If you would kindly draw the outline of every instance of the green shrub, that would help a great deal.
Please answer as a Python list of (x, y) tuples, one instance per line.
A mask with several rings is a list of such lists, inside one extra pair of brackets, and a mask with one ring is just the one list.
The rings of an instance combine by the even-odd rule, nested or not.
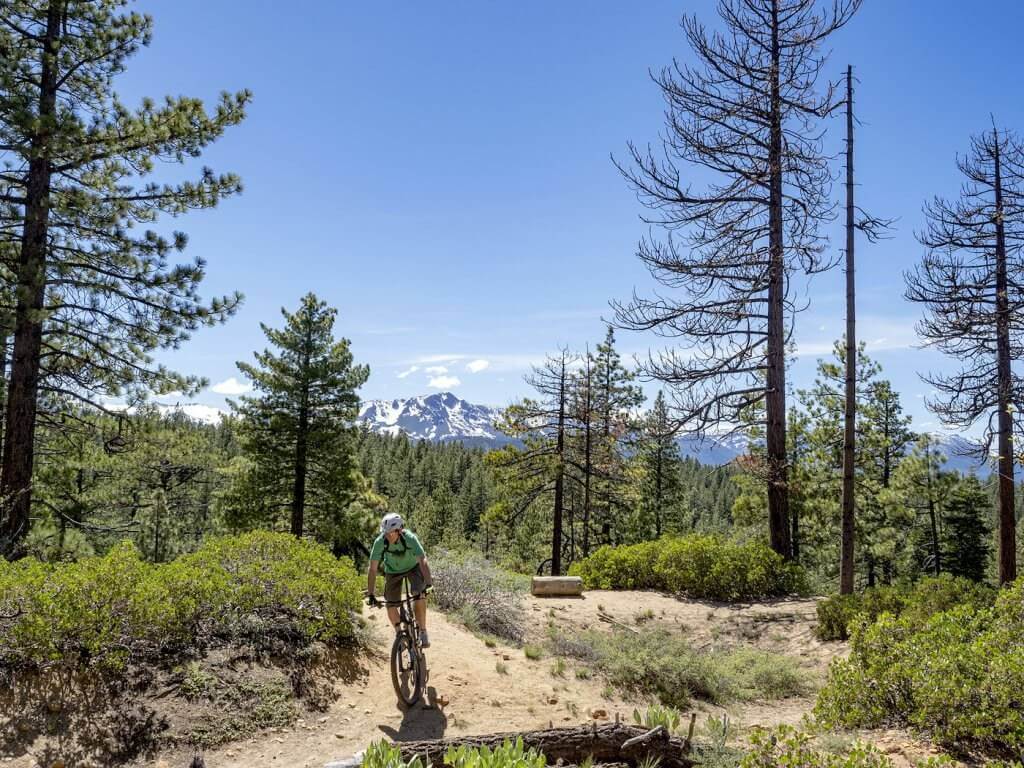
[(581, 576), (587, 589), (621, 590), (632, 589), (662, 589), (662, 584), (654, 570), (660, 546), (666, 539), (618, 547), (606, 545), (601, 547), (588, 557), (571, 565), (569, 575)]
[(911, 586), (881, 586), (869, 588), (856, 595), (835, 595), (819, 602), (817, 606), (818, 624), (816, 628), (817, 636), (823, 640), (846, 640), (855, 621), (861, 616), (871, 623), (884, 613), (906, 617), (910, 626), (922, 626), (935, 614), (962, 605), (978, 608), (992, 606), (997, 591), (990, 586), (947, 574), (935, 577), (925, 577)]
[[(816, 702), (815, 713), (822, 725), (845, 727), (908, 726), (929, 733), (938, 743), (974, 747), (995, 754), (1006, 752), (1017, 753), (1024, 747), (1024, 708), (1021, 701), (1024, 688), (1024, 656), (1019, 648), (1024, 624), (1024, 582), (1020, 581), (1000, 595), (994, 608), (964, 604), (931, 615), (921, 624), (921, 617), (931, 605), (941, 604), (944, 599), (917, 597), (916, 610), (897, 617), (885, 613), (872, 623), (862, 614), (853, 625), (850, 658), (833, 662), (827, 683)], [(968, 592), (966, 598), (986, 602), (987, 594)], [(961, 598), (964, 594), (951, 589), (950, 593)]]
[(87, 558), (75, 563), (44, 564), (29, 558), (0, 566), (0, 617), (0, 649), (0, 668), (40, 667), (59, 662), (119, 671), (130, 661), (193, 653), (212, 645), (241, 639), (266, 648), (281, 641), (299, 647), (316, 640), (334, 643), (350, 639), (354, 634), (353, 614), (360, 606), (360, 581), (350, 561), (335, 559), (325, 548), (287, 535), (259, 532), (210, 540), (195, 552), (163, 566), (143, 562), (130, 542), (117, 545), (104, 556)]
[(696, 650), (680, 635), (661, 629), (652, 629), (639, 632), (578, 632), (568, 635), (552, 632), (548, 646), (554, 653), (573, 657), (599, 672), (615, 688), (639, 697), (655, 697), (665, 707), (680, 709), (687, 707), (693, 697), (716, 703), (737, 699), (777, 699), (802, 694), (806, 689), (804, 675), (794, 658), (743, 648), (710, 653)]
[(800, 668), (797, 659), (751, 648), (737, 648), (722, 655), (721, 662), (726, 677), (731, 681), (732, 694), (735, 698), (773, 700), (796, 697), (804, 694), (808, 688), (805, 674)]
[(757, 729), (751, 737), (751, 749), (740, 761), (740, 768), (776, 768), (783, 765), (792, 768), (893, 768), (893, 761), (870, 744), (856, 743), (844, 754), (839, 755), (818, 749), (813, 744), (810, 736), (786, 725), (771, 731)]
[(767, 546), (758, 542), (736, 543), (713, 536), (695, 534), (681, 537), (666, 537), (654, 542), (618, 547), (603, 546), (589, 557), (572, 565), (569, 574), (581, 576), (587, 589), (654, 589), (683, 594), (693, 598), (726, 601), (754, 600), (805, 591), (804, 573), (796, 566), (787, 563)]

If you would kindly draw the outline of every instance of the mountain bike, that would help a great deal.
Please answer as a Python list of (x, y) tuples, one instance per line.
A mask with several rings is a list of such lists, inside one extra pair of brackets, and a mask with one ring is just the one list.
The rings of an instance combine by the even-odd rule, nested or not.
[(413, 606), (415, 599), (425, 599), (424, 595), (413, 595), (409, 590), (409, 581), (403, 578), (403, 596), (401, 600), (379, 602), (377, 607), (397, 607), (399, 611), (399, 623), (392, 647), (390, 663), (393, 686), (400, 700), (408, 706), (412, 706), (419, 701), (425, 689), (428, 676), (425, 654), (421, 644), (420, 633)]

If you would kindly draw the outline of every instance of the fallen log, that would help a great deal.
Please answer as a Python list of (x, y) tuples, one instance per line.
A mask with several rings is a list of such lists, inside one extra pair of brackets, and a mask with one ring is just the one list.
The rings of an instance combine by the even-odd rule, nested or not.
[(533, 576), (531, 586), (531, 591), (534, 596), (582, 596), (583, 588), (582, 578), (573, 576)]
[(690, 768), (696, 762), (687, 756), (689, 749), (686, 741), (672, 736), (662, 726), (651, 730), (630, 725), (607, 724), (451, 738), (437, 740), (399, 743), (403, 759), (407, 761), (418, 755), (428, 767), (443, 768), (445, 751), (450, 747), (467, 746), (497, 748), (506, 740), (513, 742), (522, 737), (525, 749), (531, 748), (545, 755), (550, 766), (558, 762), (569, 765), (579, 765), (589, 757), (595, 764), (622, 763), (635, 767), (645, 760), (658, 758), (660, 768)]

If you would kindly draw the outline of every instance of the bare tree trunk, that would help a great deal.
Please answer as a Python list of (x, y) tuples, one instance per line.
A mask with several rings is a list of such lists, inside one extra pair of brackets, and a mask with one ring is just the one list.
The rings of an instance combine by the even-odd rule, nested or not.
[(941, 558), (938, 528), (938, 515), (934, 495), (932, 473), (932, 456), (930, 442), (926, 449), (926, 470), (927, 506), (930, 522), (932, 540), (933, 560), (933, 569), (936, 576), (941, 573)]
[(302, 360), (302, 377), (305, 382), (300, 405), (296, 437), (295, 470), (290, 528), (293, 535), (302, 538), (304, 530), (304, 513), (306, 488), (309, 421), (309, 378), (307, 374), (310, 364), (313, 343), (312, 328), (306, 327), (305, 348)]
[(563, 353), (561, 367), (561, 374), (559, 392), (559, 407), (556, 446), (557, 459), (559, 463), (555, 483), (553, 518), (551, 575), (561, 575), (562, 514), (564, 501), (564, 462), (565, 440), (566, 371), (565, 357)]
[(855, 476), (856, 365), (855, 284), (854, 254), (855, 240), (853, 163), (854, 155), (852, 66), (848, 66), (846, 111), (847, 129), (846, 208), (846, 342), (842, 501), (840, 577), (840, 594), (852, 594), (854, 590)]
[(998, 516), (998, 577), (1000, 585), (1007, 585), (1016, 579), (1016, 548), (1014, 498), (1014, 460), (1012, 440), (1011, 395), (1012, 389), (1009, 309), (1006, 243), (1003, 212), (1003, 195), (999, 138), (998, 131), (994, 130), (994, 185), (996, 209), (996, 270), (996, 321), (998, 396), (998, 469), (999, 473)]
[(586, 353), (585, 403), (581, 419), (584, 432), (584, 488), (583, 511), (583, 533), (582, 556), (587, 557), (590, 553), (591, 497), (593, 468), (592, 405), (592, 389), (593, 379), (589, 346)]
[(792, 557), (789, 523), (786, 438), (785, 341), (784, 305), (786, 287), (783, 252), (783, 151), (781, 118), (779, 16), (779, 0), (773, 0), (771, 20), (771, 74), (769, 172), (770, 176), (767, 371), (766, 411), (767, 423), (766, 445), (768, 466), (768, 495), (769, 535), (771, 548), (788, 560)]
[(56, 115), (56, 98), (58, 77), (56, 56), (59, 51), (61, 22), (64, 15), (64, 1), (52, 0), (48, 7), (47, 26), (40, 80), (39, 127), (33, 138), (26, 189), (25, 217), (17, 274), (17, 287), (11, 379), (7, 404), (7, 433), (4, 441), (0, 474), (0, 503), (4, 512), (0, 527), (0, 551), (9, 557), (20, 555), (22, 541), (29, 531), (37, 403), (43, 323), (42, 312), (45, 296), (51, 175), (50, 136)]
[(308, 414), (305, 408), (300, 411), (296, 447), (296, 458), (292, 505), (291, 524), (291, 533), (297, 537), (302, 537), (304, 529), (304, 514), (307, 468), (308, 433)]
[(655, 517), (656, 538), (660, 538), (662, 534), (663, 494), (663, 473), (664, 451), (660, 446), (658, 451), (656, 467)]

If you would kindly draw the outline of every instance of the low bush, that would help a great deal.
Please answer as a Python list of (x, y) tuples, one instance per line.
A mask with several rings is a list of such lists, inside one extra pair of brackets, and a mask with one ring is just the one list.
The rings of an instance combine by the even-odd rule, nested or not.
[(846, 640), (855, 621), (862, 618), (871, 623), (884, 613), (906, 617), (911, 626), (923, 626), (932, 615), (960, 605), (966, 605), (978, 608), (992, 606), (997, 591), (990, 586), (947, 574), (934, 577), (926, 577), (912, 585), (871, 587), (855, 595), (834, 595), (817, 603), (818, 624), (815, 631), (821, 640)]
[(737, 543), (714, 536), (694, 534), (680, 537), (665, 537), (657, 541), (619, 547), (603, 546), (589, 557), (572, 565), (569, 574), (581, 576), (587, 589), (654, 589), (686, 595), (693, 598), (733, 602), (767, 598), (805, 591), (806, 585), (803, 573), (797, 566), (785, 563), (781, 556), (760, 542)]
[(198, 653), (208, 647), (233, 641), (251, 643), (263, 650), (305, 646), (315, 640), (338, 644), (354, 637), (353, 612), (360, 610), (360, 583), (351, 561), (335, 559), (324, 547), (286, 535), (257, 532), (240, 536), (211, 539), (196, 551), (168, 564), (154, 565), (144, 562), (130, 543), (122, 543), (102, 557), (90, 557), (75, 563), (46, 564), (30, 559), (0, 565), (0, 668), (43, 668), (56, 662), (117, 671), (131, 662)]
[(779, 699), (803, 694), (806, 689), (805, 677), (795, 659), (745, 648), (710, 653), (696, 650), (682, 637), (664, 630), (652, 629), (637, 633), (617, 632), (610, 634), (595, 632), (576, 633), (571, 636), (553, 633), (548, 643), (553, 652), (574, 657), (599, 671), (612, 686), (636, 696), (654, 696), (666, 707), (679, 709), (687, 707), (693, 698), (718, 703), (739, 699)]
[(602, 546), (587, 558), (572, 564), (568, 574), (581, 577), (587, 589), (619, 590), (640, 589), (662, 589), (663, 585), (659, 577), (655, 573), (655, 564), (658, 558), (659, 546), (664, 539), (660, 541), (653, 541), (623, 546)]
[(1019, 755), (1024, 746), (1024, 654), (1021, 650), (1021, 638), (1024, 634), (1024, 580), (1020, 580), (1011, 588), (1000, 593), (994, 607), (961, 604), (934, 614), (921, 623), (921, 614), (908, 611), (899, 617), (885, 613), (872, 623), (864, 614), (853, 624), (850, 658), (833, 662), (825, 688), (820, 693), (814, 712), (824, 726), (852, 727), (907, 726), (928, 733), (937, 743), (979, 749), (996, 756)]
[(815, 747), (810, 736), (789, 726), (781, 726), (773, 731), (757, 729), (750, 738), (751, 748), (739, 763), (740, 768), (776, 768), (783, 765), (792, 768), (895, 768), (892, 760), (873, 746), (858, 742), (840, 755)]
[(435, 586), (433, 600), (439, 609), (458, 618), (472, 630), (484, 632), (517, 643), (522, 641), (524, 634), (524, 614), (522, 603), (525, 587), (520, 579), (499, 569), (489, 561), (479, 556), (458, 556), (443, 553), (430, 561)]

